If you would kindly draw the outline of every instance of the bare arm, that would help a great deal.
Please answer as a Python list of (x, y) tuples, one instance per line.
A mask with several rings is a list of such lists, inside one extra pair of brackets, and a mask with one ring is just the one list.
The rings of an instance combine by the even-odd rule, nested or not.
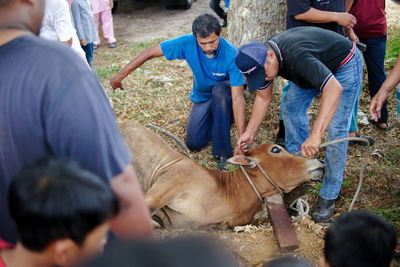
[(346, 12), (349, 12), (352, 6), (353, 6), (354, 0), (346, 0)]
[[(245, 102), (243, 92), (244, 89), (243, 86), (233, 86), (231, 90), (232, 100), (232, 106), (234, 115), (236, 130), (237, 128), (238, 137), (240, 137), (245, 130), (246, 124), (246, 119)], [(236, 153), (240, 152), (235, 150), (235, 155)], [(238, 147), (235, 149), (239, 149)]]
[(128, 164), (124, 171), (114, 177), (111, 182), (111, 187), (119, 199), (120, 205), (120, 212), (114, 220), (113, 218), (111, 229), (119, 238), (126, 240), (136, 238), (148, 238), (153, 237), (153, 229), (151, 223), (150, 213), (147, 206), (134, 170), (131, 164)]
[(369, 109), (372, 117), (376, 122), (381, 116), (381, 109), (383, 104), (387, 99), (389, 97), (390, 93), (395, 87), (396, 85), (400, 83), (400, 53), (397, 60), (397, 61), (389, 75), (384, 82), (378, 92), (373, 98), (371, 101)]
[(65, 41), (60, 41), (70, 47), (72, 46), (72, 36), (69, 40)]
[(321, 141), (322, 134), (324, 133), (327, 128), (337, 109), (343, 89), (341, 85), (335, 77), (332, 77), (328, 82), (325, 87), (322, 94), (322, 98), (320, 110), (310, 135), (304, 142), (301, 146), (301, 155), (309, 159), (317, 152), (318, 152)]
[(252, 113), (247, 127), (245, 131), (239, 138), (237, 142), (237, 146), (240, 147), (243, 152), (247, 152), (245, 143), (252, 143), (256, 132), (258, 129), (267, 112), (272, 99), (272, 83), (269, 87), (263, 90), (258, 90), (258, 91), (253, 104)]
[(344, 12), (338, 12), (324, 11), (313, 8), (310, 8), (309, 10), (303, 13), (294, 16), (295, 19), (300, 20), (306, 21), (312, 23), (326, 23), (335, 22), (342, 26), (347, 27), (354, 27), (357, 22), (356, 18), (351, 14)]
[(163, 53), (160, 44), (156, 44), (148, 48), (140, 53), (129, 62), (126, 66), (110, 79), (110, 84), (113, 89), (120, 88), (120, 89), (124, 89), (122, 85), (122, 80), (127, 76), (133, 71), (135, 70), (148, 60), (152, 59), (153, 58), (163, 56)]

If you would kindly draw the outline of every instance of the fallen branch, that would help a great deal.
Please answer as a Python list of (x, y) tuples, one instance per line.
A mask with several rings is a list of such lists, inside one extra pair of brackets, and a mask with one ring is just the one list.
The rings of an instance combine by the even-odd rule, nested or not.
[(172, 138), (184, 151), (185, 155), (186, 155), (191, 158), (193, 157), (190, 151), (186, 145), (186, 144), (173, 134), (172, 133), (157, 126), (152, 124), (147, 124), (147, 127), (153, 128), (154, 129)]

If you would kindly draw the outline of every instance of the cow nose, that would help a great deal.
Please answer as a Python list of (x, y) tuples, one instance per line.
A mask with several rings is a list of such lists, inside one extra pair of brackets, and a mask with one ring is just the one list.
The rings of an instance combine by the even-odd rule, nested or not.
[(325, 166), (323, 161), (315, 159), (309, 161), (310, 163), (308, 170), (309, 172), (310, 170), (311, 175), (310, 179), (313, 180), (322, 180), (322, 178), (324, 174), (324, 166)]

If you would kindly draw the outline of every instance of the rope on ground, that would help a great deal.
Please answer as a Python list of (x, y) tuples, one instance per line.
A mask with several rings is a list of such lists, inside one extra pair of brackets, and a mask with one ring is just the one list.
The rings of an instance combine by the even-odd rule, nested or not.
[(298, 215), (296, 216), (292, 216), (292, 221), (297, 222), (303, 221), (301, 220), (306, 217), (307, 217), (310, 210), (310, 208), (308, 202), (308, 197), (307, 195), (303, 195), (292, 202), (289, 207), (291, 209), (298, 212)]
[(154, 129), (172, 138), (184, 151), (185, 155), (186, 155), (190, 158), (192, 158), (193, 157), (189, 149), (184, 142), (180, 140), (180, 139), (170, 132), (152, 124), (147, 124), (147, 127), (153, 128)]

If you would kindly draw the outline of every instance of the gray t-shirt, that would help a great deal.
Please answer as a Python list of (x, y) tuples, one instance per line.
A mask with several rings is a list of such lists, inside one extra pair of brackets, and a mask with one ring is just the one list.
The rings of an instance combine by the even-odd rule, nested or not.
[(113, 111), (101, 85), (97, 78), (78, 56), (64, 45), (42, 40), (34, 36), (24, 36), (0, 46), (0, 237), (9, 242), (15, 243), (16, 235), (14, 225), (8, 212), (7, 193), (10, 180), (19, 170), (22, 166), (44, 157), (68, 158), (79, 162), (81, 166), (97, 174), (108, 181), (114, 176), (122, 172), (131, 160), (131, 156), (118, 129)]

